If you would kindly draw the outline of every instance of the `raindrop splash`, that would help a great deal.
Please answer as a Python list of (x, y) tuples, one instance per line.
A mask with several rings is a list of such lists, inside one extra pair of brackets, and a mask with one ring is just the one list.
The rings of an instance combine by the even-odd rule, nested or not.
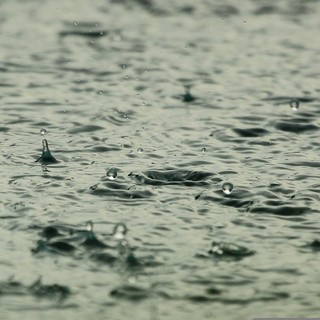
[(299, 100), (297, 99), (292, 99), (290, 102), (290, 106), (293, 111), (297, 111), (299, 108)]
[(118, 173), (117, 172), (116, 168), (111, 168), (108, 170), (107, 171), (106, 175), (109, 180), (115, 180), (117, 176)]
[(93, 225), (92, 221), (88, 221), (86, 225), (87, 234), (86, 235), (86, 239), (82, 244), (82, 245), (87, 247), (88, 248), (104, 248), (108, 246), (104, 244), (104, 243), (97, 239), (94, 232), (93, 231)]
[(222, 191), (225, 193), (223, 194), (230, 195), (232, 192), (234, 187), (232, 183), (228, 182), (224, 183), (222, 186)]
[(41, 161), (40, 162), (40, 163), (45, 164), (51, 163), (55, 163), (58, 162), (51, 154), (50, 150), (49, 149), (48, 143), (46, 139), (43, 139), (42, 142), (42, 154), (35, 162)]
[(121, 223), (117, 224), (114, 228), (113, 233), (113, 237), (118, 240), (122, 240), (125, 239), (125, 236), (127, 232), (127, 228), (125, 224)]
[(195, 98), (190, 92), (191, 86), (185, 86), (185, 91), (186, 91), (184, 95), (182, 95), (182, 101), (188, 103), (192, 102), (196, 99)]

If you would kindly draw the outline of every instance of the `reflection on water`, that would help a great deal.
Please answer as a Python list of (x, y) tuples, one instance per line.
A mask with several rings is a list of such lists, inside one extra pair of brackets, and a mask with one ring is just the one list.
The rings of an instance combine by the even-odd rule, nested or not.
[(18, 319), (22, 311), (28, 318), (65, 319), (109, 318), (114, 319), (250, 319), (256, 317), (319, 317), (318, 267), (319, 263), (319, 133), (319, 75), (320, 51), (318, 41), (320, 1), (285, 0), (275, 3), (253, 0), (242, 2), (188, 1), (110, 0), (102, 3), (74, 2), (26, 2), (15, 0), (0, 3), (1, 50), (0, 54), (1, 150), (2, 185), (0, 207), (2, 243), (0, 293), (3, 303), (2, 318)]

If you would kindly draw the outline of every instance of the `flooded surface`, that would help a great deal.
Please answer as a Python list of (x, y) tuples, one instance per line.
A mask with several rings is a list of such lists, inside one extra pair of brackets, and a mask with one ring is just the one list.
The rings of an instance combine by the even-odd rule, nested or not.
[(1, 49), (0, 53), (1, 163), (1, 230), (0, 286), (1, 312), (3, 319), (20, 319), (22, 314), (29, 319), (152, 319), (250, 319), (254, 317), (319, 317), (320, 210), (319, 205), (320, 47), (318, 42), (320, 1), (231, 1), (157, 1), (145, 0), (53, 2), (52, 1), (0, 1)]

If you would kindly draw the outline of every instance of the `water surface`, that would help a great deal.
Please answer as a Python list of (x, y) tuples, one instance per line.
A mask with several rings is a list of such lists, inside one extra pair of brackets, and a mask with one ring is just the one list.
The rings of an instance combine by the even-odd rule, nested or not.
[[(103, 1), (51, 2), (0, 1), (1, 50), (0, 54), (1, 166), (0, 230), (2, 235), (0, 266), (0, 295), (3, 319), (21, 319), (21, 312), (29, 319), (147, 319), (250, 319), (254, 317), (319, 317), (319, 230), (319, 170), (319, 81), (320, 49), (318, 41), (320, 2), (316, 1), (209, 1)], [(36, 161), (42, 154), (42, 139), (47, 139), (52, 156), (58, 161)], [(234, 186), (227, 193), (224, 183), (230, 183)]]

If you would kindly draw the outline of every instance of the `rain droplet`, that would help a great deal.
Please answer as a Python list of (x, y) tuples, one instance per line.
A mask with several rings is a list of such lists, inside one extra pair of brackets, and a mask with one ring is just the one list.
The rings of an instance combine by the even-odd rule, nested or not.
[(107, 172), (106, 174), (108, 179), (111, 180), (115, 180), (117, 176), (117, 172), (116, 168), (110, 168)]
[(142, 153), (144, 151), (143, 148), (138, 148), (137, 151), (138, 153)]
[(93, 225), (92, 221), (88, 221), (86, 225), (86, 228), (88, 232), (93, 232)]
[(114, 228), (113, 233), (113, 237), (118, 240), (122, 240), (124, 239), (127, 232), (127, 228), (125, 224), (121, 223), (117, 224)]
[(227, 182), (222, 185), (222, 191), (225, 193), (223, 194), (230, 195), (232, 193), (233, 189), (234, 188), (232, 183)]
[(45, 135), (47, 131), (46, 129), (42, 128), (40, 131), (41, 136), (42, 135)]
[(297, 99), (292, 99), (290, 102), (291, 109), (294, 111), (297, 111), (299, 108), (299, 100)]
[(205, 153), (207, 149), (205, 148), (206, 147), (202, 148), (201, 152), (204, 153)]

